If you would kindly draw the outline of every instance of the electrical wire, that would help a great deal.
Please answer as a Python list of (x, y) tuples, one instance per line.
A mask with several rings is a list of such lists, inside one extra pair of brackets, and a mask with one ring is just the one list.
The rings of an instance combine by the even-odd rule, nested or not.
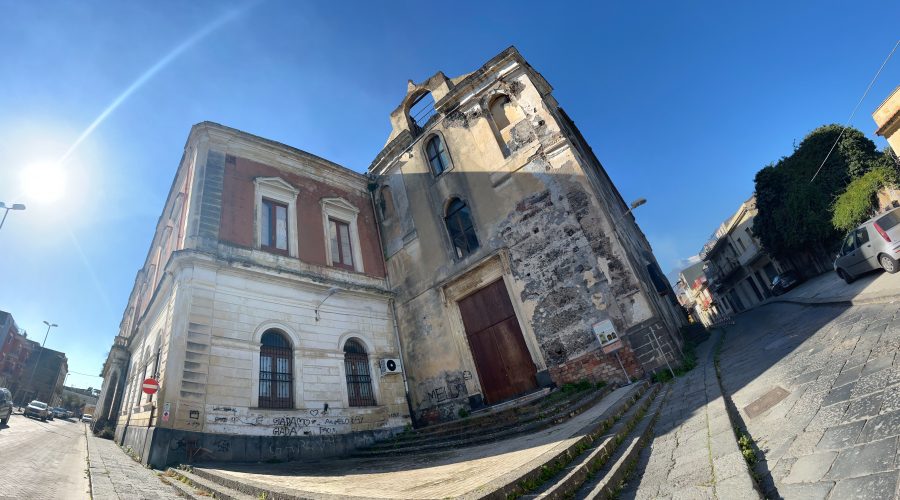
[(820, 172), (829, 158), (831, 154), (839, 142), (847, 128), (848, 128), (856, 112), (867, 95), (887, 63), (900, 44), (900, 40), (898, 40), (867, 87), (863, 95), (858, 102), (851, 113), (846, 123), (843, 127), (839, 135), (830, 149), (822, 163), (809, 182), (812, 183)]

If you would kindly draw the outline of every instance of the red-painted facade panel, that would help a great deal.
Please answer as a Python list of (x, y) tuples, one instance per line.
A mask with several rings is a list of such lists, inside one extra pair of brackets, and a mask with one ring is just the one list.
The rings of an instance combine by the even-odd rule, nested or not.
[(365, 274), (381, 278), (386, 274), (379, 243), (375, 218), (369, 197), (354, 190), (344, 190), (317, 180), (246, 159), (238, 157), (232, 161), (230, 157), (225, 165), (219, 238), (223, 242), (250, 248), (254, 246), (255, 218), (255, 188), (254, 179), (260, 177), (279, 177), (299, 190), (297, 201), (297, 213), (292, 215), (297, 217), (299, 242), (290, 241), (288, 245), (299, 245), (298, 254), (301, 261), (309, 264), (326, 266), (325, 230), (323, 223), (320, 199), (334, 197), (343, 198), (359, 209), (357, 224)]

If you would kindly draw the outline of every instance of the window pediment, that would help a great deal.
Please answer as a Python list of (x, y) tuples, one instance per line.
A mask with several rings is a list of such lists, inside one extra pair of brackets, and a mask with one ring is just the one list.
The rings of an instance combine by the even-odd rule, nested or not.
[(282, 191), (286, 194), (288, 193), (295, 196), (299, 193), (299, 190), (286, 181), (279, 177), (258, 177), (254, 179), (254, 181), (258, 188), (263, 187), (270, 189)]

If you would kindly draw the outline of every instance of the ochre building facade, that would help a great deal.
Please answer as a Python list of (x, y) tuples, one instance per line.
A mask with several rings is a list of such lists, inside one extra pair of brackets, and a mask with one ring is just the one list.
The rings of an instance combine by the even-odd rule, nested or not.
[[(305, 152), (208, 121), (193, 127), (146, 260), (138, 276), (103, 373), (104, 382), (94, 429), (115, 428), (115, 436), (154, 466), (194, 460), (284, 460), (342, 454), (413, 426), (444, 421), (548, 387), (583, 380), (626, 383), (679, 361), (682, 317), (648, 243), (618, 191), (577, 129), (552, 96), (550, 85), (511, 47), (474, 72), (454, 79), (439, 73), (420, 84), (409, 83), (406, 96), (391, 116), (393, 132), (365, 175)], [(145, 378), (158, 379), (161, 389), (151, 396), (140, 391)]]

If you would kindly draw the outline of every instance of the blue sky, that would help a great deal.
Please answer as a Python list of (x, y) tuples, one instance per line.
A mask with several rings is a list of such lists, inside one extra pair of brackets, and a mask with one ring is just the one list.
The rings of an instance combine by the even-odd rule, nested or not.
[[(70, 385), (99, 387), (99, 370), (118, 327), (137, 269), (141, 266), (191, 124), (211, 120), (295, 146), (363, 172), (389, 134), (389, 114), (404, 96), (407, 78), (420, 81), (440, 70), (451, 76), (471, 71), (512, 44), (555, 86), (554, 95), (579, 126), (626, 199), (647, 197), (649, 201), (635, 213), (667, 273), (698, 251), (715, 228), (751, 194), (754, 172), (792, 151), (793, 144), (819, 124), (844, 121), (897, 38), (888, 21), (900, 18), (898, 2), (713, 2), (617, 3), (477, 2), (429, 3), (264, 1), (250, 6), (244, 2), (23, 2), (0, 0), (0, 201), (27, 203), (27, 211), (11, 213), (0, 233), (0, 309), (9, 311), (34, 338), (43, 338), (43, 319), (58, 323), (46, 345), (69, 355)], [(241, 12), (180, 53), (119, 105), (67, 158), (60, 198), (48, 203), (22, 189), (22, 172), (58, 159), (120, 94), (180, 44), (237, 8)], [(900, 82), (900, 55), (894, 56), (852, 123), (875, 140), (871, 112)]]

